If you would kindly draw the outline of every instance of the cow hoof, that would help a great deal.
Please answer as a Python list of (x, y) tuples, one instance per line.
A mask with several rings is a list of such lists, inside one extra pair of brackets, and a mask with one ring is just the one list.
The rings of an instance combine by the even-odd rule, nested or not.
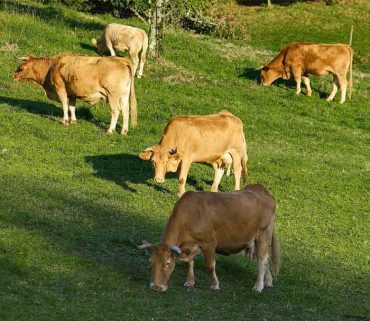
[(344, 104), (345, 101), (340, 101), (339, 104)]
[(72, 124), (77, 124), (77, 120), (70, 120), (69, 123)]
[(142, 78), (142, 75), (138, 75), (137, 77), (138, 79)]
[(252, 290), (255, 292), (261, 293), (263, 289), (263, 287), (260, 287), (254, 286)]
[(211, 292), (216, 293), (220, 291), (220, 287), (218, 285), (216, 286), (211, 286), (210, 288)]
[(121, 135), (127, 135), (128, 131), (129, 130), (123, 130), (125, 131), (121, 131)]
[(306, 96), (311, 97), (312, 95), (312, 93), (310, 92), (306, 94), (308, 95)]
[(109, 130), (108, 129), (107, 134), (111, 135), (115, 132), (113, 130)]
[(334, 99), (327, 98), (326, 101), (330, 102)]
[(187, 282), (184, 284), (184, 287), (187, 291), (192, 292), (190, 291), (195, 291), (195, 289), (194, 284), (188, 283)]
[(69, 124), (69, 120), (63, 120), (62, 122), (63, 126), (68, 126)]

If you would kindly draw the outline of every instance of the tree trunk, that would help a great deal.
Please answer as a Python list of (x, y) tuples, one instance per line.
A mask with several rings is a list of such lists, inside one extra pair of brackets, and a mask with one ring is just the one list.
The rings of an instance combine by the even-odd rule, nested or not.
[(153, 6), (149, 24), (150, 24), (149, 39), (149, 54), (153, 57), (159, 57), (160, 53), (160, 45), (161, 39), (163, 35), (163, 12), (166, 0), (156, 0)]

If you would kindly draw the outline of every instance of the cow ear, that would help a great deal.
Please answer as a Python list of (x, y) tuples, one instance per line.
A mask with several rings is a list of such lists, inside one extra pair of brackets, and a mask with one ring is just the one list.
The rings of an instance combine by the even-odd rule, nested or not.
[(139, 154), (139, 157), (144, 160), (149, 160), (153, 155), (154, 154), (153, 149), (154, 148), (150, 147), (148, 148)]
[(93, 38), (91, 41), (94, 46), (98, 45), (97, 44), (97, 39)]
[(267, 66), (263, 66), (262, 69), (262, 71), (268, 71), (269, 69), (269, 67)]

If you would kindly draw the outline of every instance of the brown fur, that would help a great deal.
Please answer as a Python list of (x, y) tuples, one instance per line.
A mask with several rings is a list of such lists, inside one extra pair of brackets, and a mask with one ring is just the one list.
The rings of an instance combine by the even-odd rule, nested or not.
[[(271, 246), (272, 268), (275, 276), (279, 271), (280, 257), (274, 223), (275, 219), (276, 204), (274, 199), (261, 184), (247, 185), (243, 190), (225, 193), (195, 192), (187, 192), (175, 205), (164, 232), (161, 242), (154, 245), (144, 244), (138, 248), (151, 248), (152, 276), (151, 289), (161, 292), (167, 290), (167, 283), (175, 264), (175, 257), (188, 264), (188, 274), (186, 286), (194, 286), (194, 277), (192, 267), (192, 262), (197, 254), (202, 252), (211, 277), (211, 290), (219, 290), (219, 285), (215, 270), (215, 254), (230, 255), (247, 249), (255, 243), (255, 249), (259, 263), (259, 278), (262, 283), (256, 282), (255, 290), (260, 291), (267, 286), (272, 286), (272, 280), (267, 263), (268, 247)], [(168, 268), (163, 268), (163, 262), (167, 262)], [(172, 248), (179, 248), (176, 254)]]
[[(136, 125), (137, 121), (136, 99), (134, 88), (133, 68), (131, 63), (127, 58), (111, 57), (105, 58), (63, 54), (50, 57), (37, 57), (30, 55), (22, 61), (19, 68), (13, 75), (14, 80), (23, 80), (36, 82), (43, 87), (48, 98), (61, 102), (63, 107), (63, 123), (67, 125), (69, 121), (68, 112), (68, 108), (70, 108), (72, 122), (76, 121), (74, 109), (75, 107), (76, 99), (80, 99), (92, 105), (102, 99), (108, 100), (112, 113), (112, 118), (111, 125), (108, 131), (114, 132), (118, 116), (120, 111), (125, 112), (125, 107), (129, 108), (128, 106), (130, 97), (131, 109), (131, 119), (132, 125)], [(123, 126), (122, 133), (124, 134), (129, 130)], [(124, 119), (127, 128), (128, 118), (128, 108), (127, 111), (127, 119)]]
[(216, 192), (223, 173), (223, 168), (219, 165), (225, 162), (226, 169), (230, 162), (226, 161), (226, 152), (231, 155), (234, 169), (235, 183), (235, 189), (240, 189), (240, 176), (246, 177), (246, 164), (247, 160), (246, 145), (243, 129), (243, 125), (240, 119), (228, 112), (223, 111), (217, 114), (201, 116), (189, 115), (191, 116), (177, 116), (171, 119), (167, 125), (159, 144), (151, 147), (140, 153), (140, 157), (145, 160), (151, 159), (155, 166), (155, 180), (163, 183), (166, 172), (172, 171), (175, 172), (180, 167), (179, 181), (180, 185), (179, 192), (180, 197), (185, 191), (185, 185), (189, 169), (192, 162), (209, 163), (214, 167), (215, 173), (215, 180), (211, 190)]
[(308, 91), (308, 96), (312, 93), (309, 83), (308, 74), (322, 76), (328, 73), (332, 73), (334, 78), (333, 83), (333, 91), (327, 100), (332, 100), (336, 92), (335, 88), (339, 85), (342, 91), (341, 103), (345, 102), (345, 96), (347, 84), (346, 76), (348, 69), (350, 70), (349, 93), (351, 97), (352, 83), (352, 70), (353, 50), (349, 45), (343, 44), (329, 44), (307, 43), (291, 43), (282, 49), (278, 55), (268, 64), (262, 68), (261, 74), (262, 84), (267, 87), (274, 81), (279, 78), (288, 79), (293, 76), (297, 83), (297, 94), (299, 94), (302, 78), (305, 83)]

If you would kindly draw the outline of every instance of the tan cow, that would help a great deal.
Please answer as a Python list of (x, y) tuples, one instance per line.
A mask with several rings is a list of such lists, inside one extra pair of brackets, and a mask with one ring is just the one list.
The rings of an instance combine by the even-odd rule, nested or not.
[(271, 244), (272, 273), (278, 275), (280, 264), (280, 258), (277, 238), (275, 230), (276, 202), (266, 189), (262, 185), (256, 184), (248, 185), (243, 189), (238, 191), (221, 193), (201, 192), (187, 192), (175, 205), (160, 242), (154, 245), (145, 242), (137, 248), (142, 249), (149, 249), (152, 268), (150, 287), (153, 291), (162, 292), (166, 291), (169, 278), (175, 266), (176, 259), (187, 262), (188, 273), (184, 286), (191, 289), (194, 287), (195, 281), (193, 269), (195, 256), (199, 253), (203, 253), (206, 266), (210, 275), (212, 292), (220, 289), (215, 269), (216, 264), (215, 254), (229, 255), (245, 251), (246, 255), (256, 256), (258, 261), (258, 277), (253, 289), (255, 291), (260, 292), (266, 287), (272, 287), (272, 278), (268, 264), (268, 249)]
[(154, 180), (159, 183), (164, 182), (166, 172), (179, 172), (179, 197), (185, 192), (185, 186), (189, 170), (192, 162), (207, 163), (212, 164), (215, 172), (215, 176), (211, 191), (217, 191), (224, 172), (224, 166), (229, 174), (231, 163), (233, 164), (235, 183), (235, 190), (240, 189), (240, 181), (241, 175), (246, 178), (247, 149), (243, 129), (243, 123), (239, 118), (226, 111), (223, 111), (217, 114), (201, 116), (192, 115), (188, 116), (177, 116), (171, 119), (166, 127), (159, 144), (153, 146), (140, 153), (140, 158), (147, 160), (151, 160), (155, 169), (155, 175)]
[(307, 95), (311, 96), (312, 92), (309, 79), (308, 74), (322, 76), (328, 73), (333, 73), (333, 89), (326, 101), (332, 101), (338, 90), (338, 85), (341, 90), (341, 96), (340, 103), (344, 103), (346, 98), (347, 82), (346, 76), (348, 69), (350, 69), (349, 84), (349, 97), (351, 97), (352, 85), (352, 72), (353, 50), (349, 45), (343, 44), (329, 44), (307, 43), (291, 43), (284, 47), (277, 56), (268, 64), (263, 67), (261, 73), (261, 78), (263, 86), (269, 86), (274, 81), (279, 78), (290, 79), (292, 73), (297, 85), (296, 94), (300, 94), (302, 79), (307, 89)]
[[(111, 122), (107, 133), (113, 133), (115, 130), (119, 114), (122, 110), (123, 118), (123, 124), (121, 134), (126, 134), (128, 130), (129, 109), (131, 116), (131, 125), (137, 125), (137, 113), (136, 100), (134, 88), (134, 77), (132, 64), (127, 58), (113, 57), (92, 57), (64, 54), (59, 55), (48, 57), (37, 57), (30, 55), (23, 59), (18, 69), (13, 75), (14, 80), (24, 80), (34, 82), (42, 86), (48, 98), (61, 102), (63, 109), (63, 124), (75, 123), (77, 120), (75, 114), (76, 98), (80, 99), (90, 104), (94, 104), (101, 99), (108, 100), (111, 108)], [(68, 107), (71, 113), (71, 120), (68, 116)], [(130, 99), (131, 109), (128, 104)]]
[(138, 78), (141, 78), (143, 74), (143, 70), (146, 58), (146, 54), (148, 46), (148, 39), (147, 35), (145, 31), (141, 29), (125, 25), (114, 23), (112, 23), (107, 25), (101, 36), (98, 40), (92, 38), (92, 42), (97, 48), (99, 55), (103, 55), (106, 50), (109, 49), (111, 56), (116, 56), (115, 49), (117, 49), (123, 52), (128, 50), (130, 54), (134, 64), (134, 68), (135, 74), (139, 63), (139, 54), (141, 50), (140, 61), (140, 65), (138, 74)]

